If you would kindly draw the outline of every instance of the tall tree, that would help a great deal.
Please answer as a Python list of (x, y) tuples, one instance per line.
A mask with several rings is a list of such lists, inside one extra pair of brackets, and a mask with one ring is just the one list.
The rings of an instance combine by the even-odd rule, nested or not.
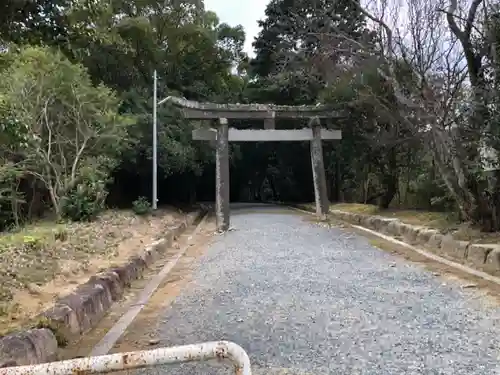
[(11, 42), (18, 43), (52, 43), (50, 44), (62, 43), (67, 39), (67, 20), (65, 14), (65, 10), (70, 5), (70, 0), (5, 0), (0, 3), (0, 43), (7, 43)]
[[(281, 86), (286, 83), (285, 89), (291, 97), (307, 101), (314, 100), (325, 84), (325, 65), (330, 67), (347, 58), (351, 55), (352, 43), (348, 38), (355, 40), (362, 38), (365, 32), (365, 20), (359, 9), (347, 0), (317, 0), (313, 1), (299, 0), (272, 0), (266, 9), (266, 19), (259, 23), (262, 29), (254, 43), (256, 56), (251, 65), (253, 74), (260, 77), (277, 76)], [(313, 60), (324, 59), (323, 52), (325, 44), (335, 47), (336, 53), (330, 53), (323, 64), (310, 64)], [(344, 33), (337, 33), (340, 29)], [(281, 95), (285, 92), (282, 88)]]

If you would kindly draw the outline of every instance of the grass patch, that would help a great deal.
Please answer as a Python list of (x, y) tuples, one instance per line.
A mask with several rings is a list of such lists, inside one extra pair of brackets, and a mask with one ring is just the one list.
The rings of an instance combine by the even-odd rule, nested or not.
[(31, 225), (15, 231), (0, 233), (0, 253), (5, 252), (17, 247), (22, 247), (37, 248), (52, 244), (57, 240), (64, 240), (67, 236), (66, 225), (47, 222), (42, 222), (35, 225)]
[(158, 214), (147, 218), (138, 216), (129, 210), (110, 210), (105, 212), (92, 222), (57, 223), (48, 221), (40, 222), (15, 231), (0, 233), (0, 334), (8, 332), (20, 325), (28, 325), (30, 319), (53, 302), (59, 296), (67, 294), (76, 286), (86, 281), (89, 276), (110, 267), (111, 264), (121, 264), (141, 250), (149, 243), (161, 237), (168, 227), (184, 218), (184, 214), (174, 209), (158, 209)]
[(332, 204), (330, 209), (335, 209), (350, 212), (369, 215), (378, 215), (386, 217), (395, 218), (412, 225), (420, 225), (438, 229), (442, 229), (457, 228), (460, 224), (457, 220), (454, 214), (438, 212), (432, 212), (420, 210), (388, 209), (384, 210), (375, 205), (362, 204), (356, 203), (350, 204), (348, 203)]
[(334, 209), (339, 210), (346, 211), (360, 214), (373, 215), (378, 214), (379, 210), (377, 206), (373, 205), (366, 204), (350, 203), (340, 203), (338, 204), (332, 204), (330, 207), (333, 211)]
[(352, 203), (331, 204), (330, 209), (368, 215), (377, 215), (385, 217), (396, 218), (405, 223), (412, 225), (423, 226), (438, 230), (444, 234), (451, 234), (456, 240), (472, 241), (476, 243), (496, 243), (500, 242), (500, 232), (490, 233), (481, 232), (479, 228), (468, 223), (460, 223), (455, 213), (433, 212), (422, 210), (393, 209), (381, 210), (378, 206), (365, 204)]
[[(63, 238), (67, 237), (66, 228), (64, 224), (58, 224), (46, 222), (42, 222), (37, 225), (31, 225), (16, 231), (10, 232), (0, 234), (0, 254), (1, 258), (0, 281), (0, 305), (10, 301), (13, 297), (12, 290), (21, 288), (30, 283), (36, 284), (45, 282), (50, 279), (57, 270), (57, 249), (56, 242)], [(7, 310), (4, 305), (0, 310), (1, 311)]]

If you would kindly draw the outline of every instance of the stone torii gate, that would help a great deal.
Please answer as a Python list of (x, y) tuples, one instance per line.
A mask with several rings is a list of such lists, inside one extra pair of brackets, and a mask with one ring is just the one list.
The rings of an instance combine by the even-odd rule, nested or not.
[[(296, 141), (310, 141), (311, 158), (317, 216), (323, 220), (328, 213), (329, 206), (323, 157), (322, 140), (338, 140), (342, 139), (340, 130), (327, 130), (321, 128), (320, 119), (325, 118), (331, 119), (340, 116), (325, 106), (287, 106), (256, 104), (227, 104), (201, 103), (176, 97), (169, 97), (167, 100), (182, 110), (185, 119), (210, 120), (215, 127), (207, 129), (203, 128), (194, 130), (192, 135), (194, 140), (215, 141), (216, 149), (216, 214), (217, 230), (221, 232), (228, 230), (230, 226), (229, 147), (229, 142)], [(275, 118), (301, 119), (308, 118), (310, 127), (301, 129), (275, 130)], [(244, 130), (229, 128), (227, 119), (262, 119), (264, 123), (264, 129), (254, 129)]]

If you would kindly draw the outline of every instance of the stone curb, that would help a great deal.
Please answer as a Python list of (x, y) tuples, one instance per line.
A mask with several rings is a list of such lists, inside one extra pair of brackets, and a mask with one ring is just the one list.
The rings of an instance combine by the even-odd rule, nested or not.
[[(403, 222), (398, 219), (379, 216), (354, 213), (338, 210), (331, 210), (330, 213), (333, 217), (352, 224), (361, 226), (396, 238), (411, 245), (420, 246), (438, 255), (448, 259), (474, 268), (488, 273), (495, 276), (500, 276), (500, 245), (494, 244), (477, 244), (467, 241), (456, 240), (450, 235), (440, 233), (436, 230), (422, 226), (411, 225)], [(307, 211), (312, 212), (315, 211), (306, 205), (294, 205), (294, 207)]]
[(204, 208), (188, 214), (184, 222), (170, 228), (164, 238), (146, 247), (143, 252), (130, 258), (126, 263), (121, 266), (112, 268), (93, 276), (85, 283), (80, 285), (71, 293), (57, 300), (54, 306), (33, 319), (38, 322), (38, 327), (24, 331), (13, 333), (0, 338), (0, 368), (50, 362), (58, 359), (58, 347), (78, 338), (94, 327), (104, 316), (113, 303), (121, 298), (124, 292), (130, 285), (132, 281), (138, 279), (148, 267), (162, 255), (183, 232), (206, 212)]

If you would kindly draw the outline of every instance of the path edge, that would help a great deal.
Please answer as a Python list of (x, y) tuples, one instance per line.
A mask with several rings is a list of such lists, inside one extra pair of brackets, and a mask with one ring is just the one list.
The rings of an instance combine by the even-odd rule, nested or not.
[[(329, 215), (333, 218), (384, 236), (389, 236), (398, 241), (406, 244), (411, 247), (419, 247), (426, 250), (431, 253), (453, 262), (460, 264), (496, 277), (500, 276), (500, 244), (489, 244), (475, 243), (471, 241), (456, 240), (449, 234), (443, 234), (436, 230), (428, 227), (408, 224), (396, 218), (391, 218), (375, 215), (371, 215), (348, 212), (340, 210), (330, 210)], [(314, 209), (307, 205), (303, 204), (289, 204), (289, 206), (303, 211), (314, 212)]]
[(173, 245), (174, 241), (184, 233), (187, 228), (203, 218), (208, 211), (207, 207), (202, 206), (187, 214), (184, 221), (169, 228), (163, 238), (152, 243), (144, 248), (137, 254), (132, 256), (121, 266), (111, 268), (90, 277), (87, 282), (81, 284), (71, 293), (58, 299), (52, 307), (44, 311), (33, 319), (36, 323), (29, 329), (16, 332), (0, 337), (0, 368), (44, 363), (58, 360), (59, 348), (79, 338), (95, 327), (106, 314), (114, 303), (120, 299), (133, 281), (139, 279), (150, 266)]

